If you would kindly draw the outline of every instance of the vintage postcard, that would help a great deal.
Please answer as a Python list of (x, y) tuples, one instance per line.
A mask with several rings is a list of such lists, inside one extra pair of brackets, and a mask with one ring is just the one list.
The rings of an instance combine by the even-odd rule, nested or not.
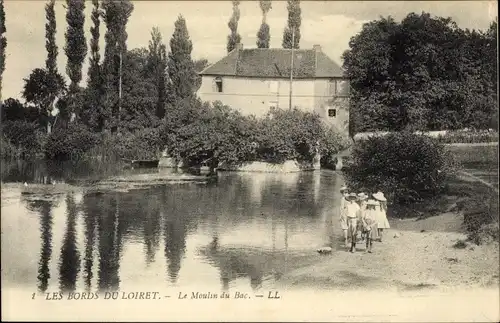
[(386, 322), (469, 321), (496, 322), (500, 321), (498, 177), (498, 1), (275, 1), (0, 0), (1, 210), (1, 267), (2, 321), (269, 321)]

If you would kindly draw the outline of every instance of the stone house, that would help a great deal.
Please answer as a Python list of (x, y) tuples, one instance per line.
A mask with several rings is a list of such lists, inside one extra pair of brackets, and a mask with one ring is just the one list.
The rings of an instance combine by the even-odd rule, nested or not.
[[(268, 49), (243, 49), (242, 44), (238, 44), (235, 49), (215, 63), (209, 66), (201, 72), (202, 82), (198, 92), (199, 97), (206, 102), (220, 101), (245, 115), (253, 114), (258, 117), (264, 116), (270, 109), (277, 108), (285, 109), (289, 108), (291, 59), (292, 50), (272, 48)], [(305, 111), (315, 112), (321, 116), (324, 121), (336, 127), (339, 132), (347, 135), (349, 114), (348, 110), (349, 84), (348, 80), (344, 78), (342, 68), (325, 54), (319, 45), (315, 45), (312, 49), (294, 49), (294, 63), (292, 89), (292, 106)]]

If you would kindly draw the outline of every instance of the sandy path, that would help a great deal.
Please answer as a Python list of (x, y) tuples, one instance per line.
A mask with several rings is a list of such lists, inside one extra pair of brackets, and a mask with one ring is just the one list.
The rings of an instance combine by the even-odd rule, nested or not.
[[(359, 244), (358, 252), (352, 254), (342, 247), (339, 241), (331, 255), (318, 255), (314, 263), (289, 272), (277, 283), (283, 286), (312, 286), (332, 289), (378, 289), (383, 288), (405, 290), (410, 290), (426, 288), (464, 288), (489, 287), (498, 285), (499, 263), (499, 243), (479, 246), (469, 245), (463, 249), (457, 249), (453, 247), (455, 242), (466, 238), (465, 234), (458, 232), (444, 232), (453, 228), (457, 221), (462, 221), (456, 215), (450, 221), (450, 214), (440, 216), (448, 219), (448, 225), (436, 226), (436, 223), (443, 223), (443, 219), (430, 218), (422, 221), (400, 225), (397, 229), (393, 228), (386, 231), (383, 242), (375, 242), (373, 246), (373, 254), (365, 253), (365, 246)], [(425, 232), (404, 230), (413, 226), (424, 228)], [(434, 228), (441, 231), (428, 231)]]

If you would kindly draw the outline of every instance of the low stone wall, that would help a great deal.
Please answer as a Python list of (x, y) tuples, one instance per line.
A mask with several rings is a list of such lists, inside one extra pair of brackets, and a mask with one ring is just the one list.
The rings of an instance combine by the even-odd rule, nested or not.
[[(289, 173), (307, 171), (320, 170), (319, 156), (314, 163), (300, 163), (294, 160), (288, 160), (283, 163), (279, 164), (258, 161), (250, 162), (240, 166), (235, 166), (219, 165), (217, 169), (219, 171), (228, 171), (249, 172), (272, 173)], [(182, 164), (177, 164), (173, 158), (162, 157), (159, 162), (158, 167), (161, 168), (182, 168)]]
[(311, 163), (300, 163), (296, 161), (292, 160), (288, 160), (281, 164), (276, 164), (264, 162), (252, 162), (236, 167), (229, 167), (221, 165), (217, 170), (224, 171), (253, 172), (268, 173), (290, 173), (306, 171), (311, 171), (320, 169), (319, 164), (314, 165)]

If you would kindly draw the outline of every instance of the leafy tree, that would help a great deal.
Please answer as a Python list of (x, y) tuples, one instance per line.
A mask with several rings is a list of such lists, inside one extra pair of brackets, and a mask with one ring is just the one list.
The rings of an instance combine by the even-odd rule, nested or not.
[(267, 15), (267, 14), (272, 7), (271, 0), (260, 0), (259, 4), (262, 11), (263, 17), (261, 26), (257, 34), (257, 47), (260, 48), (269, 48), (270, 44), (270, 28), (266, 21)]
[(167, 64), (168, 78), (170, 82), (169, 87), (169, 96), (167, 102), (171, 109), (175, 104), (175, 103), (194, 96), (196, 89), (197, 74), (196, 73), (194, 63), (191, 57), (192, 47), (192, 43), (189, 37), (185, 19), (180, 15), (175, 23), (174, 32), (170, 41), (170, 50), (168, 62)]
[(229, 36), (228, 35), (227, 48), (227, 52), (230, 52), (237, 46), (235, 45), (241, 42), (241, 37), (239, 33), (237, 31), (238, 26), (238, 22), (240, 18), (240, 11), (239, 7), (240, 1), (236, 1), (232, 1), (233, 8), (233, 12), (229, 22), (228, 21), (228, 26), (231, 32)]
[(2, 89), (3, 73), (5, 69), (6, 49), (7, 43), (6, 36), (4, 35), (6, 32), (5, 20), (4, 1), (0, 0), (0, 102), (2, 99)]
[(349, 50), (344, 53), (344, 69), (351, 82), (350, 132), (382, 130), (431, 130), (454, 129), (465, 127), (486, 128), (490, 126), (491, 115), (496, 111), (496, 84), (493, 80), (491, 57), (496, 57), (496, 46), (487, 46), (487, 35), (482, 32), (459, 29), (450, 18), (432, 17), (426, 13), (419, 14), (411, 13), (398, 24), (390, 17), (373, 21), (364, 25), (362, 31), (351, 39)]
[(22, 94), (26, 101), (33, 104), (41, 109), (46, 108), (52, 103), (52, 91), (55, 87), (58, 92), (63, 94), (66, 89), (66, 85), (63, 77), (59, 74), (51, 75), (46, 69), (36, 68), (32, 72), (24, 81), (25, 82)]
[[(49, 73), (46, 69), (37, 68), (32, 71), (28, 78), (24, 79), (24, 86), (22, 95), (26, 102), (35, 106), (40, 112), (40, 121), (44, 126), (48, 126), (51, 119), (50, 113), (54, 99), (54, 94), (64, 97), (66, 90), (66, 86), (64, 78), (59, 73), (53, 74)], [(61, 104), (56, 107), (61, 108)], [(63, 115), (65, 111), (61, 111)], [(49, 131), (50, 127), (46, 129)]]
[[(299, 47), (300, 39), (301, 35), (300, 33), (301, 19), (301, 15), (300, 0), (287, 0), (288, 18), (287, 25), (285, 28), (283, 35), (282, 47), (286, 49), (296, 48), (297, 50)], [(293, 31), (295, 31), (295, 35), (293, 36)], [(292, 45), (292, 38), (294, 43)]]
[(56, 44), (55, 33), (56, 35), (56, 28), (55, 5), (55, 0), (49, 0), (45, 7), (46, 15), (47, 22), (45, 26), (46, 36), (46, 49), (47, 51), (46, 68), (49, 74), (57, 74), (57, 62), (58, 48)]
[(162, 40), (162, 36), (158, 28), (154, 27), (151, 33), (151, 39), (149, 43), (148, 68), (148, 72), (154, 76), (154, 83), (156, 87), (157, 94), (156, 115), (159, 119), (163, 119), (165, 112), (165, 108), (167, 92), (166, 68), (167, 66), (167, 54), (166, 47)]
[(3, 102), (2, 105), (1, 114), (1, 118), (2, 122), (7, 121), (24, 120), (25, 116), (25, 110), (24, 105), (18, 100), (13, 98), (9, 98)]
[(76, 92), (78, 90), (79, 84), (82, 78), (82, 65), (87, 53), (87, 47), (84, 30), (84, 22), (85, 18), (84, 14), (85, 4), (85, 0), (66, 0), (67, 6), (66, 19), (67, 23), (66, 42), (65, 52), (67, 57), (67, 62), (66, 71), (71, 81), (69, 88), (70, 93)]

